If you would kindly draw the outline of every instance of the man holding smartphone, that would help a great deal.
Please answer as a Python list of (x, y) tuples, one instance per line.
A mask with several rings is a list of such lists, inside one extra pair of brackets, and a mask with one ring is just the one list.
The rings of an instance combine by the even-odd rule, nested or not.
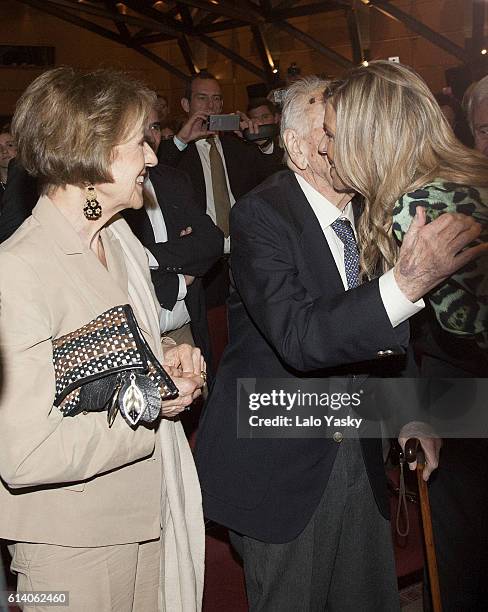
[[(274, 157), (263, 154), (258, 148), (245, 142), (232, 132), (216, 132), (208, 130), (207, 120), (209, 116), (222, 114), (223, 98), (220, 85), (213, 75), (203, 70), (190, 80), (181, 101), (182, 108), (188, 115), (188, 119), (173, 139), (162, 141), (159, 150), (159, 158), (161, 162), (182, 169), (190, 176), (196, 196), (196, 203), (211, 217), (214, 222), (224, 233), (225, 237), (223, 259), (210, 271), (206, 284), (207, 303), (209, 308), (223, 304), (228, 296), (229, 285), (227, 257), (230, 252), (229, 221), (229, 212), (236, 199), (247, 193), (274, 172), (280, 169)], [(241, 116), (240, 129), (248, 128), (255, 131), (258, 127), (242, 113), (237, 113)]]

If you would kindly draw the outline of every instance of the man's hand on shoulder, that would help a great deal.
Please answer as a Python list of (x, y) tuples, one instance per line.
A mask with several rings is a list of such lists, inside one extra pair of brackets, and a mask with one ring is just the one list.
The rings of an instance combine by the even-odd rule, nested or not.
[(480, 235), (481, 225), (471, 217), (457, 213), (445, 213), (427, 225), (425, 210), (419, 206), (411, 225), (405, 236), (394, 271), (394, 275), (399, 288), (410, 301), (415, 302), (440, 283), (474, 259), (488, 252), (488, 243), (464, 249)]

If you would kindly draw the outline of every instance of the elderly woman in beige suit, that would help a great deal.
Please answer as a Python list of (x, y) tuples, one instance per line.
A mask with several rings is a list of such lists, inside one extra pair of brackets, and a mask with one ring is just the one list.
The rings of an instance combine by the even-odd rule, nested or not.
[[(102, 71), (81, 75), (66, 67), (44, 73), (30, 85), (19, 102), (13, 124), (21, 163), (39, 179), (43, 193), (31, 216), (0, 249), (0, 342), (2, 374), (0, 396), (0, 537), (12, 541), (12, 570), (18, 574), (18, 591), (69, 591), (69, 609), (79, 611), (191, 611), (201, 609), (204, 536), (200, 493), (191, 453), (176, 415), (200, 393), (204, 364), (198, 350), (183, 346), (162, 351), (159, 335), (158, 311), (145, 251), (117, 212), (142, 206), (145, 169), (158, 161), (142, 136), (145, 117), (155, 98), (145, 87), (115, 72)], [(179, 398), (162, 402), (162, 417), (158, 427), (130, 427), (120, 415), (109, 429), (105, 413), (91, 412), (66, 419), (53, 404), (55, 388), (51, 341), (84, 325), (109, 308), (130, 302), (145, 338), (179, 387)], [(41, 604), (32, 609), (45, 610)]]

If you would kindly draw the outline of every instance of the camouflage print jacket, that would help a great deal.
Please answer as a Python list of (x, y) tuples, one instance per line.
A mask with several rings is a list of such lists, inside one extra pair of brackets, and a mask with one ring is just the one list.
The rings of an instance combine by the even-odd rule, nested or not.
[[(488, 255), (484, 255), (461, 269), (429, 294), (428, 297), (440, 326), (445, 330), (460, 337), (473, 338), (484, 351), (488, 350)], [(459, 184), (445, 182), (439, 179), (413, 192), (405, 194), (397, 201), (393, 211), (393, 234), (401, 242), (415, 214), (416, 206), (423, 206), (426, 210), (428, 222), (447, 212), (457, 212), (473, 216), (483, 227), (478, 243), (488, 241), (488, 188), (474, 188)]]

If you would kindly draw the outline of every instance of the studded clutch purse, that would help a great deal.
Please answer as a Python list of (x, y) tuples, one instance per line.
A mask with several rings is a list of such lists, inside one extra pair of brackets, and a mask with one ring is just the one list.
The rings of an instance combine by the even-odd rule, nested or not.
[(152, 423), (160, 416), (162, 400), (172, 399), (178, 397), (178, 389), (157, 359), (141, 333), (131, 306), (127, 304), (111, 308), (80, 328), (53, 341), (53, 357), (56, 381), (55, 406), (59, 407), (64, 416), (75, 416), (81, 413), (107, 410), (107, 418), (111, 426), (119, 410), (130, 425), (134, 426), (141, 422)]

